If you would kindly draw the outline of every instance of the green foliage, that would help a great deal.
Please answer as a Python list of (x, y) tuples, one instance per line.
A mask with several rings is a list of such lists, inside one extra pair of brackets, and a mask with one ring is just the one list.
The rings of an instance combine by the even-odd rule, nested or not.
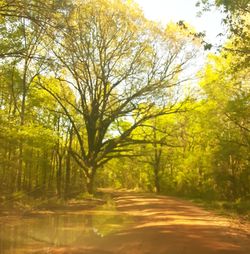
[(241, 216), (242, 219), (250, 220), (250, 204), (249, 200), (246, 200), (238, 199), (235, 201), (227, 201), (209, 200), (202, 198), (204, 199), (191, 198), (191, 201), (207, 209), (210, 209), (219, 213), (219, 214), (228, 215), (231, 217), (236, 215), (237, 217)]
[(231, 40), (231, 45), (223, 45), (222, 49), (226, 51), (226, 55), (231, 55), (232, 53), (237, 57), (237, 61), (231, 63), (234, 69), (239, 70), (243, 68), (247, 68), (249, 66), (250, 54), (250, 47), (249, 49), (250, 41), (250, 33), (249, 29), (250, 21), (249, 16), (250, 18), (250, 7), (249, 0), (200, 0), (197, 2), (197, 6), (202, 6), (203, 11), (210, 11), (212, 6), (215, 6), (221, 10), (225, 15), (223, 21), (229, 31), (229, 36)]
[(92, 194), (87, 193), (89, 192), (85, 192), (78, 194), (75, 198), (75, 199), (80, 200), (89, 199), (93, 199), (94, 195)]

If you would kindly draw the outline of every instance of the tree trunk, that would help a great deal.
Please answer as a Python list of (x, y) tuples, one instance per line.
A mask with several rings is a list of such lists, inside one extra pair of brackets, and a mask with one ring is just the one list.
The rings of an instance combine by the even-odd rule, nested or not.
[(159, 170), (158, 165), (154, 165), (158, 168), (155, 168), (154, 176), (155, 184), (156, 192), (159, 193), (160, 191), (160, 187), (159, 174)]
[(22, 142), (19, 147), (19, 160), (17, 172), (17, 182), (16, 187), (17, 191), (20, 191), (22, 186), (22, 181), (23, 165), (23, 147)]
[(89, 175), (87, 178), (87, 191), (89, 194), (93, 194), (94, 192), (94, 184), (96, 169), (95, 167), (92, 167)]
[(62, 158), (59, 154), (58, 157), (58, 162), (57, 175), (57, 179), (56, 177), (57, 183), (57, 193), (59, 198), (61, 197), (61, 193), (62, 177)]
[(89, 194), (93, 194), (94, 192), (94, 177), (93, 176), (89, 176), (91, 177), (87, 178), (87, 191)]
[(66, 200), (69, 196), (70, 192), (70, 183), (71, 167), (71, 155), (70, 153), (72, 148), (73, 132), (73, 128), (70, 128), (69, 133), (69, 144), (67, 152), (66, 163), (66, 169), (65, 184), (64, 197)]
[(66, 159), (66, 169), (65, 184), (64, 197), (66, 200), (69, 196), (70, 188), (70, 180), (71, 168), (70, 155), (68, 152)]

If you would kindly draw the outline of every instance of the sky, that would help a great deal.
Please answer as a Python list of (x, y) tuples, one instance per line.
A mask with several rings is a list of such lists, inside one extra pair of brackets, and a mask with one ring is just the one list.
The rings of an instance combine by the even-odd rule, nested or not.
[[(213, 9), (212, 11), (204, 13), (200, 17), (198, 16), (199, 8), (195, 6), (198, 0), (134, 0), (141, 8), (148, 19), (160, 22), (164, 25), (171, 21), (176, 22), (183, 20), (189, 24), (194, 27), (197, 32), (205, 32), (206, 34), (205, 41), (214, 45), (221, 45), (226, 40), (225, 37), (217, 36), (224, 31), (222, 21), (223, 15), (217, 10)], [(196, 59), (188, 69), (187, 68), (184, 75), (188, 75), (191, 77), (195, 77), (196, 74), (206, 62), (206, 56), (209, 52), (204, 50)], [(196, 90), (193, 88), (197, 88), (197, 83), (195, 79), (186, 84), (187, 91)], [(216, 52), (217, 47), (213, 47), (212, 52)]]
[(166, 24), (170, 21), (176, 22), (180, 20), (184, 20), (192, 26), (199, 32), (206, 31), (206, 41), (215, 44), (219, 44), (224, 39), (217, 35), (223, 31), (223, 27), (221, 23), (222, 15), (219, 11), (213, 10), (204, 14), (200, 17), (196, 16), (199, 10), (195, 5), (198, 0), (135, 0), (143, 10), (147, 18), (153, 20)]

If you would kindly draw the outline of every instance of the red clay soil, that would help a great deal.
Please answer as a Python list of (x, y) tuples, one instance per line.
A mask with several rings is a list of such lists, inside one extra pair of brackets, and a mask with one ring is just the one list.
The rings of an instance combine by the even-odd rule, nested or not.
[(249, 224), (240, 225), (237, 221), (217, 215), (196, 206), (190, 202), (170, 197), (142, 194), (138, 194), (126, 192), (114, 193), (114, 198), (119, 212), (131, 216), (133, 222), (129, 224), (127, 228), (119, 232), (98, 239), (94, 239), (84, 248), (61, 248), (50, 250), (46, 253), (74, 254), (78, 253), (95, 254), (211, 254), (215, 253), (226, 254), (250, 254), (250, 229)]

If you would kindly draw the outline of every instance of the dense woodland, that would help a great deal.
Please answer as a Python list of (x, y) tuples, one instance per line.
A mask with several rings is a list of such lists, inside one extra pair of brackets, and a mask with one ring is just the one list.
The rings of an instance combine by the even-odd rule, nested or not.
[[(57, 197), (67, 199), (85, 192), (92, 193), (99, 187), (127, 188), (168, 194), (192, 196), (220, 200), (246, 200), (250, 198), (250, 76), (249, 1), (201, 1), (197, 9), (207, 12), (212, 4), (224, 12), (228, 38), (225, 44), (216, 48), (204, 40), (204, 35), (195, 30), (183, 21), (171, 23), (166, 26), (147, 20), (140, 9), (133, 1), (111, 0), (0, 0), (0, 182), (0, 196), (3, 201), (18, 196), (40, 198)], [(208, 54), (204, 65), (200, 59), (203, 54)]]

